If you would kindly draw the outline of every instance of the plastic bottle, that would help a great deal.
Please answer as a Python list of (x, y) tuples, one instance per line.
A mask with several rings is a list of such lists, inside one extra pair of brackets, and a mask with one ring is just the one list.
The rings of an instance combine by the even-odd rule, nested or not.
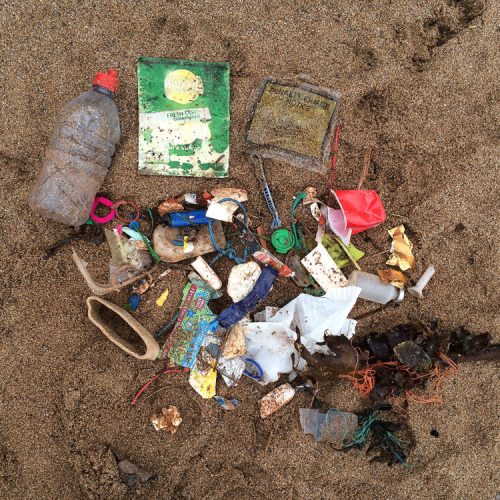
[(350, 275), (347, 285), (360, 287), (362, 290), (359, 296), (360, 298), (383, 304), (385, 304), (391, 300), (402, 301), (404, 296), (404, 290), (396, 288), (392, 285), (383, 282), (377, 275), (355, 270)]
[(30, 207), (42, 217), (73, 226), (81, 225), (88, 220), (94, 198), (106, 175), (117, 144), (120, 138), (120, 128), (118, 111), (113, 97), (119, 85), (117, 71), (110, 69), (107, 73), (98, 72), (93, 82), (93, 88), (74, 99), (63, 108), (46, 150), (43, 164), (30, 198)]

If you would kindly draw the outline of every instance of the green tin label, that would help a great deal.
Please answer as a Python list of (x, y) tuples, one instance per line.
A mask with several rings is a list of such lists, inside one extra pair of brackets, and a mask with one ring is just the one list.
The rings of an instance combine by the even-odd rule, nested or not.
[(140, 57), (138, 63), (139, 139), (138, 170), (140, 174), (201, 177), (224, 177), (228, 176), (229, 156), (230, 108), (229, 63), (219, 63), (188, 61)]

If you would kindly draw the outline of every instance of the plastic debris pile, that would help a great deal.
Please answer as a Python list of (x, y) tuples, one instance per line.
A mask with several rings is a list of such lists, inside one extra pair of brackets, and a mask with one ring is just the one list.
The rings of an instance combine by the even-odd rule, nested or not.
[[(349, 316), (359, 299), (385, 305), (423, 298), (423, 290), (436, 271), (431, 264), (414, 286), (415, 250), (404, 224), (388, 229), (386, 267), (366, 266), (371, 272), (360, 269), (366, 257), (362, 237), (352, 238), (385, 222), (386, 216), (382, 201), (375, 191), (361, 189), (369, 168), (369, 151), (357, 190), (335, 190), (333, 183), (340, 135), (335, 123), (341, 98), (337, 93), (307, 84), (265, 78), (255, 96), (245, 134), (249, 164), (253, 162), (272, 221), (267, 229), (252, 212), (247, 191), (239, 187), (218, 188), (161, 199), (155, 207), (142, 207), (137, 200), (114, 200), (96, 195), (86, 226), (47, 249), (47, 258), (69, 242), (101, 227), (110, 250), (109, 279), (96, 281), (85, 263), (73, 249), (73, 260), (93, 295), (87, 299), (88, 317), (117, 348), (140, 360), (155, 360), (164, 367), (138, 391), (132, 402), (134, 406), (153, 383), (166, 374), (187, 374), (190, 386), (203, 398), (211, 399), (225, 411), (235, 411), (245, 402), (217, 395), (221, 383), (233, 389), (244, 380), (264, 386), (280, 382), (260, 400), (260, 416), (268, 419), (301, 394), (312, 398), (309, 407), (299, 408), (299, 420), (304, 432), (336, 449), (363, 449), (376, 460), (404, 464), (413, 440), (397, 436), (411, 436), (408, 415), (395, 414), (387, 399), (405, 409), (401, 400), (428, 403), (443, 401), (440, 390), (445, 380), (457, 372), (459, 362), (478, 359), (498, 360), (498, 349), (487, 334), (473, 336), (466, 331), (442, 332), (434, 325), (403, 325), (381, 334), (356, 332), (356, 320)], [(139, 170), (150, 174), (225, 177), (229, 167), (229, 65), (146, 58), (140, 60), (140, 127)], [(290, 227), (283, 226), (266, 174), (273, 164), (264, 165), (264, 159), (277, 159), (330, 176), (319, 195), (316, 187), (307, 186), (290, 197)], [(188, 272), (177, 313), (156, 332), (150, 332), (137, 320), (144, 295), (151, 294), (159, 311), (172, 300), (165, 278), (178, 268)], [(320, 401), (322, 388), (330, 382), (349, 383), (359, 393), (361, 409), (352, 412), (328, 407)], [(173, 404), (150, 418), (155, 429), (176, 433), (183, 419)], [(297, 290), (295, 298), (279, 308), (268, 296), (279, 279)], [(129, 288), (129, 302), (119, 305), (101, 297)], [(121, 322), (140, 339), (139, 345), (124, 337), (116, 321)], [(232, 266), (226, 284), (216, 271), (219, 261)]]

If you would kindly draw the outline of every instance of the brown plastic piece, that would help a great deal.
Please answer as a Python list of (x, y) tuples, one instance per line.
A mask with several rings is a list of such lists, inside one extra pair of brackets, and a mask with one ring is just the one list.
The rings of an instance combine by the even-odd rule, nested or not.
[[(160, 347), (150, 332), (143, 327), (133, 316), (119, 306), (99, 297), (92, 296), (87, 299), (88, 315), (90, 321), (96, 325), (108, 339), (128, 354), (142, 360), (155, 360), (160, 352)], [(129, 325), (129, 326), (142, 340), (145, 346), (145, 350), (141, 350), (135, 345), (121, 337), (112, 325), (111, 322), (106, 320), (102, 313), (103, 308), (107, 309), (118, 316)]]
[(116, 281), (115, 276), (121, 272), (129, 271), (133, 272), (137, 272), (137, 269), (129, 265), (118, 269), (115, 273), (110, 276), (110, 283), (101, 284), (95, 281), (90, 275), (87, 269), (88, 263), (81, 259), (75, 250), (73, 249), (72, 257), (78, 269), (82, 275), (90, 289), (95, 295), (105, 295), (117, 291), (126, 286), (127, 286), (148, 275), (148, 272), (141, 273), (131, 277), (131, 278), (121, 282), (120, 283)]

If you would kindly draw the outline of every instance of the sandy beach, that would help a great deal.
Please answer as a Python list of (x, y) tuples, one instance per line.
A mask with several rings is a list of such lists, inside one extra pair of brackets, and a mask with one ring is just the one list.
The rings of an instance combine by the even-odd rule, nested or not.
[[(0, 3), (0, 78), (2, 121), (0, 128), (1, 201), (0, 206), (0, 283), (0, 497), (12, 499), (40, 498), (305, 499), (494, 499), (500, 489), (499, 374), (493, 362), (464, 364), (455, 378), (444, 383), (442, 404), (428, 405), (410, 402), (410, 422), (416, 442), (406, 466), (372, 463), (355, 451), (341, 453), (302, 434), (297, 411), (309, 402), (301, 393), (282, 411), (263, 421), (258, 415), (258, 400), (271, 389), (245, 379), (234, 390), (221, 385), (220, 395), (243, 401), (237, 411), (227, 412), (196, 395), (183, 376), (162, 377), (135, 407), (129, 404), (134, 394), (162, 365), (158, 362), (134, 360), (115, 347), (88, 321), (85, 300), (91, 294), (71, 260), (71, 245), (88, 263), (94, 275), (106, 279), (109, 254), (107, 244), (82, 237), (46, 259), (45, 249), (71, 232), (70, 228), (42, 219), (28, 209), (27, 200), (60, 107), (89, 88), (96, 71), (116, 68), (121, 86), (117, 98), (123, 134), (101, 192), (113, 199), (135, 199), (142, 207), (152, 206), (169, 196), (221, 186), (236, 186), (249, 190), (248, 210), (268, 228), (270, 221), (253, 167), (247, 159), (243, 136), (252, 94), (264, 77), (302, 78), (342, 94), (339, 116), (341, 139), (334, 185), (339, 189), (356, 189), (367, 145), (372, 147), (370, 172), (364, 187), (378, 191), (388, 215), (384, 224), (352, 239), (367, 255), (363, 268), (372, 272), (384, 265), (390, 242), (386, 229), (405, 223), (418, 264), (409, 275), (415, 281), (430, 263), (438, 269), (421, 301), (411, 298), (358, 321), (357, 334), (380, 332), (402, 322), (438, 320), (448, 330), (462, 326), (476, 333), (489, 332), (499, 341), (497, 236), (499, 131), (499, 3), (489, 0), (268, 2), (262, 1), (69, 1), (25, 0)], [(220, 180), (138, 176), (137, 171), (138, 116), (137, 105), (137, 57), (143, 56), (230, 62), (231, 72), (231, 141), (230, 178)], [(310, 184), (325, 194), (329, 179), (283, 163), (268, 161), (266, 167), (274, 198), (286, 223), (293, 195)], [(162, 311), (154, 305), (155, 296), (146, 296), (138, 318), (152, 332), (166, 323), (178, 307), (187, 273), (175, 270), (169, 277), (170, 296)], [(367, 405), (344, 380), (323, 386), (321, 396), (333, 407), (355, 411)], [(158, 475), (156, 479), (130, 490), (120, 479), (111, 449)], [(155, 411), (176, 404), (184, 419), (177, 434), (156, 432), (148, 419)], [(268, 297), (268, 305), (284, 306), (296, 293), (296, 289), (278, 282)], [(359, 300), (352, 314), (353, 318), (374, 308), (374, 304)], [(214, 268), (226, 281), (230, 265), (221, 261)], [(118, 304), (126, 303), (127, 291), (109, 297)]]

